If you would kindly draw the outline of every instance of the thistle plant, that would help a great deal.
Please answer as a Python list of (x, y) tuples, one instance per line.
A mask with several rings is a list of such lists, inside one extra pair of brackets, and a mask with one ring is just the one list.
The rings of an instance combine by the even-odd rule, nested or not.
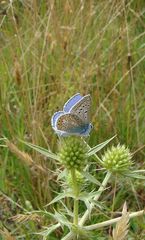
[[(91, 220), (91, 212), (97, 208), (102, 208), (101, 202), (98, 202), (101, 195), (106, 189), (111, 181), (111, 178), (114, 174), (118, 176), (141, 178), (145, 180), (145, 177), (139, 174), (145, 171), (133, 171), (133, 167), (132, 156), (129, 149), (124, 145), (112, 146), (105, 151), (101, 158), (96, 154), (100, 151), (110, 142), (115, 138), (113, 137), (102, 143), (91, 148), (86, 142), (84, 137), (88, 136), (92, 128), (89, 118), (90, 102), (90, 94), (83, 97), (78, 93), (68, 100), (64, 106), (63, 111), (56, 112), (53, 116), (51, 121), (52, 127), (59, 136), (59, 145), (57, 154), (51, 152), (38, 146), (26, 143), (29, 146), (46, 156), (57, 161), (59, 166), (61, 166), (58, 176), (58, 181), (61, 180), (62, 186), (62, 191), (50, 202), (46, 206), (53, 204), (54, 214), (46, 211), (44, 213), (52, 217), (57, 223), (52, 225), (53, 226), (46, 227), (46, 230), (38, 233), (42, 236), (44, 240), (48, 238), (46, 237), (58, 228), (58, 227), (67, 228), (69, 233), (60, 239), (64, 240), (80, 239), (82, 235), (86, 239), (90, 239), (90, 232), (101, 227), (108, 226), (119, 221), (119, 222), (113, 232), (114, 240), (121, 236), (123, 240), (126, 236), (128, 232), (128, 226), (129, 218), (142, 215), (144, 211), (141, 211), (129, 214), (126, 207), (123, 208), (122, 217), (112, 219), (99, 223), (83, 226), (88, 219)], [(92, 169), (91, 165), (95, 166), (96, 162), (106, 174), (101, 184), (98, 180), (97, 175), (90, 169)], [(73, 199), (73, 204), (70, 208), (63, 199)], [(82, 216), (80, 208), (82, 201), (86, 207), (86, 209)], [(84, 187), (88, 184), (93, 184), (93, 190)], [(55, 209), (55, 203), (59, 203), (60, 209), (59, 211)]]
[[(59, 227), (67, 227), (69, 232), (68, 234), (61, 238), (62, 240), (81, 239), (81, 235), (85, 239), (91, 239), (91, 232), (100, 228), (109, 226), (115, 223), (123, 224), (124, 228), (117, 224), (113, 234), (115, 240), (117, 236), (126, 236), (129, 227), (128, 223), (130, 218), (140, 216), (144, 214), (144, 210), (130, 213), (126, 212), (127, 221), (125, 215), (99, 223), (89, 225), (85, 225), (87, 220), (91, 219), (91, 214), (96, 208), (101, 206), (98, 202), (102, 194), (106, 189), (111, 181), (112, 176), (117, 174), (118, 178), (122, 176), (129, 178), (131, 177), (145, 179), (143, 175), (144, 170), (133, 171), (133, 165), (132, 156), (128, 148), (123, 145), (112, 146), (105, 151), (101, 158), (97, 155), (99, 151), (102, 151), (105, 146), (113, 140), (115, 136), (104, 142), (91, 148), (82, 138), (75, 136), (71, 136), (59, 140), (59, 145), (57, 154), (51, 152), (41, 147), (28, 143), (24, 143), (45, 156), (58, 162), (61, 167), (58, 176), (58, 182), (61, 178), (62, 183), (62, 191), (46, 206), (51, 205), (55, 206), (55, 203), (58, 203), (62, 206), (60, 211), (54, 210), (54, 214), (46, 211), (36, 211), (50, 216), (55, 220), (55, 224), (49, 226), (44, 230), (36, 234), (42, 235), (44, 240), (54, 231)], [(97, 179), (97, 173), (95, 176), (88, 166), (95, 163), (99, 164), (102, 170), (106, 174), (101, 184)], [(86, 182), (96, 186), (93, 191), (87, 192), (84, 186), (85, 186)], [(73, 199), (72, 212), (62, 199)], [(82, 214), (79, 210), (83, 201), (87, 210)]]

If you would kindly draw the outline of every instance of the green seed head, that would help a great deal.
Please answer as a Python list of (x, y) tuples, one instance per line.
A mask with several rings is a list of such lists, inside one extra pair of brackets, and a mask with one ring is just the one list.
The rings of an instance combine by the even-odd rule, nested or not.
[(114, 146), (112, 146), (110, 150), (109, 148), (104, 154), (102, 157), (102, 159), (103, 167), (104, 167), (108, 170), (115, 173), (120, 172), (122, 172), (127, 171), (132, 164), (131, 159), (131, 154), (128, 148), (125, 147), (125, 145), (117, 145), (116, 147)]
[[(82, 174), (78, 171), (76, 169), (76, 178), (77, 186), (80, 187), (82, 186), (84, 182), (84, 178)], [(67, 176), (67, 179), (66, 179), (69, 186), (72, 188), (74, 184), (72, 180), (72, 176), (70, 172), (69, 173)]]
[(61, 163), (68, 169), (74, 168), (79, 171), (80, 171), (86, 166), (87, 162), (87, 155), (86, 157), (87, 149), (86, 144), (80, 139), (76, 137), (70, 137), (68, 138), (63, 140), (62, 145), (61, 143), (59, 154)]

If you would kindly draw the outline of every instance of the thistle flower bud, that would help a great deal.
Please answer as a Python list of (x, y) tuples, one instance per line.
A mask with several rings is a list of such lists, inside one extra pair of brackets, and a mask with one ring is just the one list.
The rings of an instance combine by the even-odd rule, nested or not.
[(26, 199), (25, 204), (28, 210), (32, 211), (33, 209), (33, 208), (30, 201), (28, 199), (27, 201)]
[(66, 139), (64, 139), (64, 141), (62, 143), (59, 154), (61, 163), (68, 169), (72, 169), (73, 168), (79, 171), (81, 171), (85, 166), (87, 162), (87, 155), (86, 157), (87, 148), (84, 142), (80, 139), (76, 137), (70, 137)]
[[(80, 187), (81, 187), (81, 186), (84, 182), (84, 178), (82, 174), (76, 170), (76, 178), (77, 186)], [(71, 173), (69, 172), (68, 176), (67, 174), (67, 179), (66, 179), (69, 186), (72, 187), (73, 187), (74, 183), (73, 182)]]
[(117, 145), (116, 147), (114, 146), (112, 146), (110, 150), (109, 148), (104, 154), (102, 157), (102, 163), (105, 168), (110, 171), (113, 172), (117, 173), (118, 172), (122, 172), (127, 171), (132, 164), (131, 159), (131, 154), (128, 148), (125, 147), (125, 145)]

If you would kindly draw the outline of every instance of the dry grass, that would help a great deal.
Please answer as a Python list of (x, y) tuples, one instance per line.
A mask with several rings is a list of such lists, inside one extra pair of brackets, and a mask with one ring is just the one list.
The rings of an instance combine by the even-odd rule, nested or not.
[(129, 213), (127, 211), (127, 207), (126, 202), (123, 207), (122, 213), (122, 217), (121, 218), (116, 225), (116, 226), (113, 230), (113, 240), (125, 240), (127, 237), (128, 233), (128, 229), (129, 225), (128, 226), (129, 220)]

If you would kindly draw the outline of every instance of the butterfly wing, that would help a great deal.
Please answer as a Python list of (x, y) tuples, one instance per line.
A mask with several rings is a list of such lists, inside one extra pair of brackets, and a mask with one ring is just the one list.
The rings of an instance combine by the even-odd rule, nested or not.
[(73, 106), (72, 107), (70, 110), (70, 113), (77, 115), (82, 121), (82, 122), (86, 124), (90, 122), (90, 113), (91, 99), (90, 95), (87, 95), (83, 97)]
[(79, 101), (83, 98), (80, 94), (81, 93), (78, 93), (76, 94), (69, 99), (65, 104), (63, 108), (64, 113), (65, 112), (69, 112), (72, 107)]
[(81, 135), (88, 126), (85, 125), (87, 124), (84, 124), (82, 120), (75, 114), (69, 113), (67, 113), (62, 115), (57, 119), (56, 124), (56, 130), (60, 131), (65, 132), (76, 135)]
[(51, 119), (51, 124), (53, 128), (55, 128), (56, 122), (58, 118), (62, 115), (64, 115), (64, 112), (63, 111), (59, 111), (55, 113), (54, 113)]

